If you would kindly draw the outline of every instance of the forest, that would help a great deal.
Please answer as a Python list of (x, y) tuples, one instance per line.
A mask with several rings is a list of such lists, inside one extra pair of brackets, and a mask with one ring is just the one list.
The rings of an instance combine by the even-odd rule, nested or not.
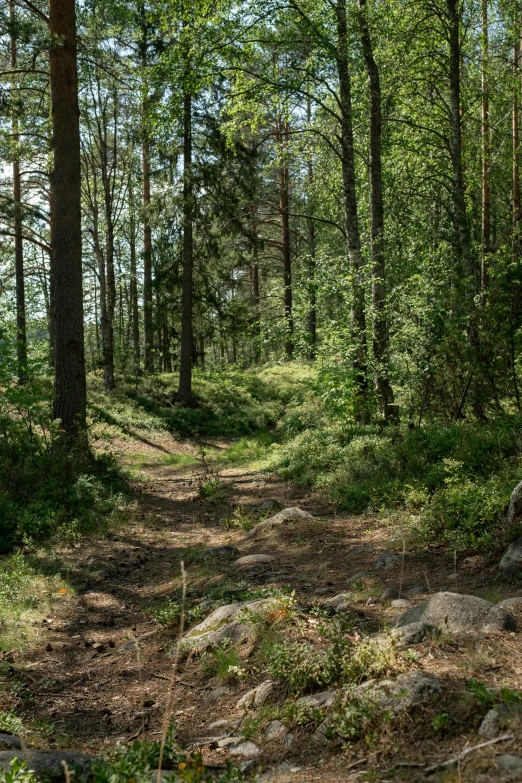
[(522, 675), (519, 638), (522, 614), (522, 1), (512, 0), (0, 0), (0, 783), (202, 783), (522, 780)]

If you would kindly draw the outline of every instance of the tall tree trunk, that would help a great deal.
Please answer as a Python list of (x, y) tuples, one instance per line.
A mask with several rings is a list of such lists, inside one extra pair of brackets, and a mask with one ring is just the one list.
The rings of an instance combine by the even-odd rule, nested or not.
[[(55, 339), (54, 316), (54, 284), (52, 258), (51, 255), (49, 267), (49, 305), (48, 324), (49, 346), (49, 367), (54, 370), (55, 364)], [(49, 229), (49, 242), (51, 249), (53, 244), (53, 217), (54, 213), (53, 198), (52, 175), (52, 167), (49, 171), (49, 213), (50, 220)]]
[(356, 388), (355, 415), (357, 421), (366, 423), (369, 419), (369, 411), (367, 365), (367, 354), (364, 262), (362, 258), (357, 206), (352, 115), (351, 86), (348, 55), (347, 34), (346, 0), (336, 0), (337, 53), (336, 62), (338, 72), (341, 118), (342, 175), (347, 248), (352, 278), (351, 336), (353, 356), (352, 363)]
[(139, 322), (138, 292), (137, 275), (136, 233), (133, 192), (132, 187), (132, 175), (131, 175), (129, 191), (130, 207), (130, 314), (132, 323), (133, 367), (135, 375), (140, 374), (140, 345)]
[(285, 348), (287, 358), (292, 359), (294, 350), (293, 333), (294, 328), (293, 321), (293, 303), (290, 230), (289, 225), (289, 179), (288, 156), (288, 122), (279, 120), (277, 137), (278, 137), (280, 159), (279, 174), (280, 208), (282, 235), (283, 274), (284, 280), (284, 297), (285, 329), (286, 333)]
[(193, 330), (192, 326), (193, 316), (192, 308), (193, 302), (193, 189), (192, 162), (192, 99), (190, 94), (185, 94), (183, 101), (183, 151), (184, 163), (183, 186), (183, 255), (182, 278), (181, 329), (180, 369), (178, 395), (179, 399), (189, 405), (193, 400), (192, 385), (192, 354)]
[(359, 12), (358, 17), (363, 56), (368, 77), (370, 97), (370, 184), (371, 216), (372, 274), (372, 348), (375, 365), (375, 390), (381, 414), (387, 419), (390, 411), (389, 406), (395, 401), (388, 375), (388, 357), (389, 339), (386, 309), (386, 287), (385, 264), (383, 187), (382, 172), (382, 107), (379, 69), (375, 60), (367, 16), (366, 0), (359, 0)]
[(521, 17), (520, 1), (516, 0), (514, 18), (513, 59), (513, 93), (512, 116), (512, 227), (513, 231), (512, 246), (512, 261), (514, 265), (518, 264), (521, 252), (521, 218), (520, 167), (520, 129), (519, 120), (521, 85), (520, 81), (521, 77), (520, 65), (521, 49), (520, 39)]
[(487, 273), (488, 261), (491, 251), (491, 160), (490, 137), (488, 72), (489, 68), (489, 41), (488, 18), (488, 0), (481, 0), (482, 30), (482, 71), (481, 75), (482, 89), (481, 129), (482, 141), (482, 222), (481, 275), (481, 295), (484, 299), (487, 287)]
[(453, 178), (453, 214), (457, 259), (462, 266), (462, 271), (465, 278), (465, 296), (469, 307), (473, 302), (476, 290), (475, 275), (475, 270), (471, 253), (471, 240), (466, 208), (462, 156), (461, 98), (460, 57), (461, 53), (460, 40), (460, 0), (446, 0), (447, 13), (449, 30), (449, 68), (450, 90), (450, 121), (451, 131), (450, 154)]
[(12, 80), (13, 98), (12, 132), (14, 153), (12, 166), (13, 188), (13, 209), (15, 244), (15, 273), (16, 295), (17, 353), (17, 364), (18, 384), (24, 384), (27, 380), (27, 348), (26, 325), (25, 288), (23, 246), (23, 230), (22, 221), (20, 165), (18, 145), (19, 145), (18, 105), (16, 86), (17, 50), (15, 30), (15, 15), (14, 0), (10, 0), (9, 6), (11, 30), (10, 37), (10, 63), (13, 74)]
[[(308, 358), (313, 361), (316, 356), (317, 330), (316, 289), (316, 249), (315, 222), (313, 218), (314, 207), (313, 202), (312, 192), (314, 177), (312, 157), (310, 151), (307, 156), (308, 211), (309, 217), (307, 221), (308, 237), (308, 252), (307, 275), (308, 299), (307, 327), (308, 339)], [(311, 103), (309, 97), (307, 100), (307, 119), (309, 125), (311, 122)]]
[(252, 236), (251, 247), (250, 270), (250, 287), (253, 311), (254, 313), (252, 322), (254, 350), (254, 363), (259, 363), (261, 356), (261, 326), (260, 319), (261, 315), (260, 302), (260, 291), (259, 268), (258, 252), (259, 246), (257, 234), (257, 226), (256, 215), (257, 207), (254, 203), (251, 208), (253, 217), (252, 222)]
[(49, 0), (49, 30), (52, 42), (50, 50), (50, 82), (52, 113), (54, 167), (52, 177), (53, 198), (52, 263), (55, 348), (55, 371), (53, 417), (61, 420), (62, 428), (69, 441), (80, 442), (86, 434), (86, 391), (82, 279), (81, 210), (81, 180), (75, 1), (71, 0)]
[(144, 137), (142, 143), (142, 165), (143, 187), (143, 228), (144, 250), (143, 254), (144, 290), (144, 367), (146, 372), (154, 373), (154, 356), (153, 345), (154, 341), (153, 328), (153, 296), (152, 273), (152, 233), (150, 221), (150, 202), (151, 198), (150, 181), (150, 150), (146, 131), (143, 130)]

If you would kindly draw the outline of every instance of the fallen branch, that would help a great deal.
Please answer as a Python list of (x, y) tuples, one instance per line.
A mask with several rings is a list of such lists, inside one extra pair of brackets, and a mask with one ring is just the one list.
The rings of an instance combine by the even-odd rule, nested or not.
[(444, 768), (449, 768), (459, 764), (462, 761), (471, 753), (491, 745), (513, 739), (515, 737), (511, 734), (506, 734), (501, 736), (474, 746), (466, 748), (459, 754), (443, 762), (428, 767), (424, 769), (425, 774), (430, 774)]

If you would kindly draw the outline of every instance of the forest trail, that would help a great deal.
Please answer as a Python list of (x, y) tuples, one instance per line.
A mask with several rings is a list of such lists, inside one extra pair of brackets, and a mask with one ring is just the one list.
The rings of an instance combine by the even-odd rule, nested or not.
[[(67, 564), (75, 594), (63, 596), (62, 608), (41, 624), (38, 648), (16, 656), (16, 670), (35, 699), (30, 708), (30, 719), (53, 725), (48, 742), (92, 753), (135, 738), (160, 738), (173, 662), (170, 651), (177, 635), (177, 624), (164, 628), (153, 615), (165, 599), (179, 600), (181, 593), (180, 560), (187, 569), (187, 607), (203, 604), (198, 622), (212, 611), (204, 603), (209, 592), (229, 587), (229, 594), (273, 588), (294, 589), (300, 606), (309, 607), (348, 589), (354, 590), (354, 606), (369, 628), (377, 631), (398, 613), (388, 604), (370, 600), (392, 585), (405, 589), (428, 584), (430, 591), (447, 589), (454, 567), (447, 552), (418, 553), (381, 571), (371, 568), (377, 556), (398, 547), (391, 537), (391, 528), (369, 515), (354, 517), (335, 513), (322, 499), (247, 467), (226, 467), (219, 471), (217, 497), (200, 498), (199, 486), (217, 475), (200, 464), (168, 464), (194, 455), (197, 447), (190, 443), (164, 440), (139, 444), (139, 476), (134, 482), (135, 504), (130, 517), (116, 533), (57, 551), (55, 555)], [(209, 695), (218, 682), (202, 675), (200, 660), (180, 663), (174, 673), (173, 713), (180, 741), (186, 746), (200, 748), (207, 763), (224, 765), (228, 752), (215, 746), (218, 732), (206, 728), (221, 719), (242, 719), (235, 703), (258, 682), (231, 684), (214, 702)], [(522, 687), (518, 639), (513, 633), (484, 638), (481, 642), (444, 640), (428, 644), (408, 663), (443, 678), (453, 692), (462, 691), (470, 676), (514, 688)], [(355, 781), (362, 770), (382, 765), (379, 744), (339, 755), (326, 751), (318, 759), (297, 734), (294, 747), (272, 746), (260, 759), (267, 768), (286, 762), (286, 770), (278, 773), (277, 781)], [(314, 519), (289, 523), (261, 541), (245, 538), (245, 530), (225, 529), (223, 522), (238, 508), (250, 510), (270, 498), (280, 507), (297, 506), (313, 514)], [(468, 739), (464, 727), (460, 738), (445, 739), (417, 725), (403, 726), (407, 744), (384, 752), (389, 764), (392, 757), (432, 761), (459, 751)], [(514, 592), (495, 582), (496, 567), (481, 555), (459, 564), (458, 591), (490, 596), (494, 588), (501, 598)], [(265, 553), (275, 557), (274, 562), (243, 570), (229, 560), (200, 558), (202, 550), (225, 545), (237, 547), (242, 555)], [(124, 463), (136, 465), (136, 442), (124, 441), (119, 452)], [(483, 751), (493, 758), (496, 752), (515, 752), (516, 739)], [(399, 779), (417, 780), (414, 766)], [(226, 442), (211, 445), (226, 449)], [(258, 683), (267, 678), (260, 671)]]

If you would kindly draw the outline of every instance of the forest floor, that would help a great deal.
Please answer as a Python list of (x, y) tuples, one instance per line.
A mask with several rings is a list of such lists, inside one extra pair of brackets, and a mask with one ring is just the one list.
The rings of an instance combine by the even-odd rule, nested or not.
[[(241, 720), (244, 712), (235, 706), (240, 696), (268, 677), (262, 673), (228, 684), (221, 697), (210, 703), (209, 692), (219, 683), (204, 673), (198, 658), (173, 664), (172, 647), (177, 635), (176, 624), (165, 628), (157, 622), (158, 610), (169, 597), (179, 600), (181, 585), (180, 560), (187, 570), (187, 602), (190, 607), (224, 585), (236, 590), (291, 589), (304, 611), (343, 591), (352, 590), (354, 608), (368, 629), (377, 631), (400, 613), (388, 604), (366, 602), (388, 587), (426, 586), (429, 592), (448, 590), (470, 593), (495, 601), (521, 593), (516, 586), (498, 579), (498, 557), (473, 556), (458, 563), (456, 574), (452, 554), (443, 548), (411, 549), (406, 541), (407, 557), (386, 570), (372, 571), (372, 563), (381, 552), (402, 550), (391, 530), (374, 515), (350, 516), (335, 512), (324, 500), (247, 466), (222, 468), (217, 476), (199, 463), (189, 464), (197, 449), (193, 443), (164, 438), (159, 441), (122, 441), (115, 446), (124, 465), (140, 468), (133, 481), (134, 501), (126, 521), (109, 536), (86, 540), (48, 555), (66, 564), (72, 589), (56, 603), (52, 615), (40, 622), (29, 649), (4, 653), (4, 660), (11, 662), (18, 687), (0, 694), (6, 708), (13, 704), (39, 725), (51, 725), (48, 739), (60, 746), (97, 753), (121, 741), (147, 737), (156, 741), (161, 735), (170, 681), (174, 684), (172, 712), (181, 744), (201, 749), (204, 761), (218, 766), (226, 762), (227, 750), (216, 748), (216, 736), (228, 732), (206, 728), (217, 720)], [(460, 638), (438, 637), (398, 654), (398, 671), (417, 669), (442, 678), (443, 694), (438, 703), (402, 717), (377, 736), (365, 737), (344, 750), (312, 747), (306, 728), (292, 730), (296, 739), (289, 748), (282, 740), (263, 744), (255, 764), (272, 771), (270, 781), (424, 780), (424, 768), (481, 742), (476, 730), (488, 708), (478, 709), (465, 698), (471, 676), (490, 687), (522, 690), (522, 650), (519, 633), (502, 632)], [(270, 498), (283, 507), (298, 506), (316, 517), (282, 525), (261, 541), (245, 538), (245, 530), (225, 528), (223, 523), (237, 508), (251, 509)], [(490, 781), (503, 779), (496, 762), (498, 755), (521, 752), (522, 730), (520, 725), (508, 731), (512, 738), (470, 754), (456, 770), (430, 776), (429, 780)], [(223, 545), (236, 546), (242, 554), (275, 555), (274, 562), (241, 570), (232, 562), (198, 557), (202, 550)], [(210, 479), (220, 488), (214, 497), (201, 498), (200, 486)], [(204, 444), (215, 449), (227, 449), (227, 441)], [(522, 608), (511, 612), (522, 629)], [(32, 695), (26, 706), (20, 695), (24, 688)], [(369, 571), (349, 587), (350, 576)], [(413, 604), (425, 599), (425, 594), (410, 598)], [(239, 654), (248, 660), (248, 643)], [(256, 731), (251, 721), (249, 740)]]

